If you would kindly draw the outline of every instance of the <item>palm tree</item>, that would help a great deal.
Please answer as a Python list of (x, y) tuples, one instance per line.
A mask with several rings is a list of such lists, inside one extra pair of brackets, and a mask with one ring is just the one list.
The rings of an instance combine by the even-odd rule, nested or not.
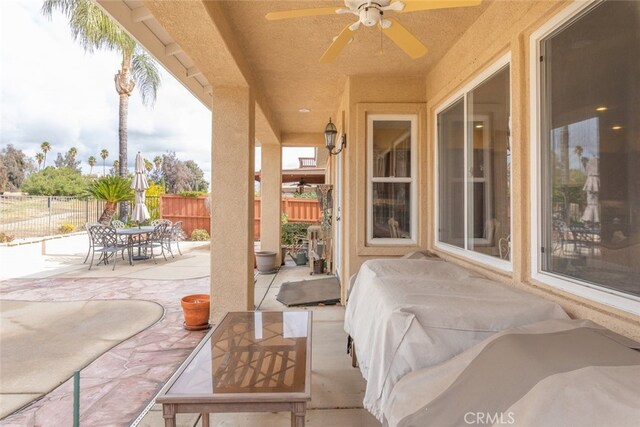
[(71, 147), (68, 151), (69, 156), (72, 161), (75, 161), (75, 158), (77, 154), (77, 148), (75, 147)]
[(146, 172), (151, 172), (151, 171), (153, 168), (153, 163), (150, 161), (144, 158), (145, 168), (148, 171)]
[(113, 217), (118, 203), (132, 200), (134, 196), (133, 190), (130, 188), (131, 180), (129, 179), (115, 175), (113, 176), (107, 176), (99, 178), (91, 183), (88, 189), (88, 193), (96, 199), (106, 201), (104, 209), (98, 221), (107, 226)]
[(113, 165), (114, 175), (118, 175), (119, 167), (120, 163), (119, 160), (114, 160)]
[[(129, 97), (137, 85), (142, 97), (142, 102), (146, 105), (154, 103), (160, 83), (160, 77), (157, 66), (149, 54), (144, 51), (122, 28), (115, 23), (94, 3), (90, 0), (44, 0), (42, 11), (45, 16), (51, 17), (54, 10), (58, 10), (67, 17), (74, 39), (79, 42), (86, 52), (90, 53), (98, 49), (106, 49), (119, 52), (122, 57), (121, 67), (115, 76), (115, 82), (116, 90), (119, 96), (119, 174), (123, 177), (127, 175), (127, 125), (128, 103)], [(128, 205), (124, 202), (121, 206), (121, 217), (126, 217)]]
[(43, 162), (45, 158), (45, 156), (43, 153), (39, 152), (35, 154), (35, 160), (37, 161), (39, 170), (41, 169), (41, 165)]
[(41, 143), (41, 149), (44, 154), (43, 167), (43, 169), (46, 168), (46, 158), (47, 154), (51, 149), (51, 145), (49, 142), (45, 141)]
[(106, 159), (109, 155), (109, 153), (107, 149), (102, 149), (100, 153), (100, 156), (103, 160), (103, 177), (105, 174), (105, 163)]
[(162, 164), (163, 160), (161, 156), (156, 156), (153, 160), (153, 162), (155, 166), (156, 169), (159, 170)]
[(92, 170), (95, 165), (96, 165), (97, 161), (97, 159), (93, 156), (89, 156), (88, 161), (89, 166), (90, 164), (90, 175), (92, 174)]

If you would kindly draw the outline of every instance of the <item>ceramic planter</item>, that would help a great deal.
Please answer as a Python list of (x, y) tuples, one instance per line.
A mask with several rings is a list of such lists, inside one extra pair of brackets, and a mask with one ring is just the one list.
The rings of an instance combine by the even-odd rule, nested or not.
[(277, 253), (268, 251), (260, 251), (255, 253), (257, 264), (257, 268), (259, 272), (264, 274), (267, 273), (272, 273), (276, 271), (276, 259)]
[(193, 295), (187, 295), (181, 299), (181, 305), (183, 310), (185, 322), (184, 323), (185, 328), (190, 330), (205, 329), (209, 327), (210, 303), (210, 296), (205, 294), (197, 294)]

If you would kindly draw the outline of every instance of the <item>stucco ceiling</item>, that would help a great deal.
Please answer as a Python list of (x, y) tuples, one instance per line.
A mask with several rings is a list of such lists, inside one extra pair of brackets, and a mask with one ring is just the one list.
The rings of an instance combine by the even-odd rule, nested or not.
[[(330, 115), (334, 115), (338, 107), (347, 76), (367, 75), (408, 76), (425, 76), (429, 69), (479, 16), (486, 8), (489, 2), (485, 0), (480, 6), (399, 14), (394, 14), (404, 26), (428, 47), (429, 51), (424, 57), (414, 60), (410, 58), (376, 28), (363, 28), (355, 34), (354, 39), (331, 64), (320, 64), (319, 59), (335, 37), (343, 28), (357, 20), (354, 15), (335, 15), (299, 18), (277, 21), (266, 21), (265, 16), (268, 12), (313, 7), (340, 6), (345, 3), (339, 1), (223, 1), (223, 9), (231, 26), (236, 29), (237, 39), (248, 62), (262, 83), (275, 118), (281, 131), (289, 133), (322, 131)], [(301, 113), (297, 110), (303, 107), (309, 108), (311, 113)]]
[[(318, 60), (342, 29), (358, 19), (353, 15), (333, 15), (269, 21), (264, 17), (268, 12), (296, 9), (345, 5), (341, 0), (310, 1), (256, 0), (213, 1), (209, 0), (95, 0), (148, 48), (157, 44), (152, 53), (167, 66), (165, 51), (172, 45), (179, 45), (182, 50), (170, 61), (179, 60), (183, 66), (167, 67), (188, 87), (190, 66), (202, 73), (201, 92), (211, 85), (215, 96), (215, 85), (251, 84), (255, 87), (259, 113), (258, 129), (264, 138), (268, 135), (299, 134), (321, 134), (330, 115), (335, 118), (348, 76), (371, 75), (425, 77), (430, 69), (494, 0), (484, 0), (480, 6), (397, 14), (389, 12), (384, 16), (393, 16), (430, 50), (425, 56), (414, 61), (382, 34), (378, 27), (362, 28), (332, 63), (322, 64)], [(205, 103), (209, 102), (205, 96), (195, 93)], [(298, 112), (302, 108), (310, 109), (309, 113)], [(147, 38), (146, 31), (156, 36)], [(127, 5), (121, 12), (119, 4)]]

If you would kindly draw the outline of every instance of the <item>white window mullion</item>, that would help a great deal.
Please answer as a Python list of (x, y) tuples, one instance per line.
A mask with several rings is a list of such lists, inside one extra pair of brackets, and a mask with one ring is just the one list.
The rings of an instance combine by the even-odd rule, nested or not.
[(468, 97), (465, 93), (463, 100), (463, 108), (464, 112), (463, 125), (464, 129), (463, 136), (464, 141), (463, 146), (463, 158), (464, 170), (462, 176), (463, 181), (464, 203), (464, 239), (463, 237), (464, 245), (464, 249), (468, 251), (469, 231), (469, 186), (469, 179), (470, 175), (469, 168), (469, 157), (468, 118)]

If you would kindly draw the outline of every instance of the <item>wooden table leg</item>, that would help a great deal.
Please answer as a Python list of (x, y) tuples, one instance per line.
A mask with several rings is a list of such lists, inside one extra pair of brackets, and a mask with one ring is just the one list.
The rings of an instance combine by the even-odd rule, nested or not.
[(176, 427), (175, 409), (174, 405), (170, 404), (163, 404), (163, 416), (165, 420), (165, 427)]
[(210, 425), (210, 417), (209, 419), (210, 414), (208, 413), (201, 413), (202, 425), (204, 427), (209, 427)]
[(292, 407), (291, 418), (291, 427), (305, 427), (306, 406), (306, 402), (295, 402)]

